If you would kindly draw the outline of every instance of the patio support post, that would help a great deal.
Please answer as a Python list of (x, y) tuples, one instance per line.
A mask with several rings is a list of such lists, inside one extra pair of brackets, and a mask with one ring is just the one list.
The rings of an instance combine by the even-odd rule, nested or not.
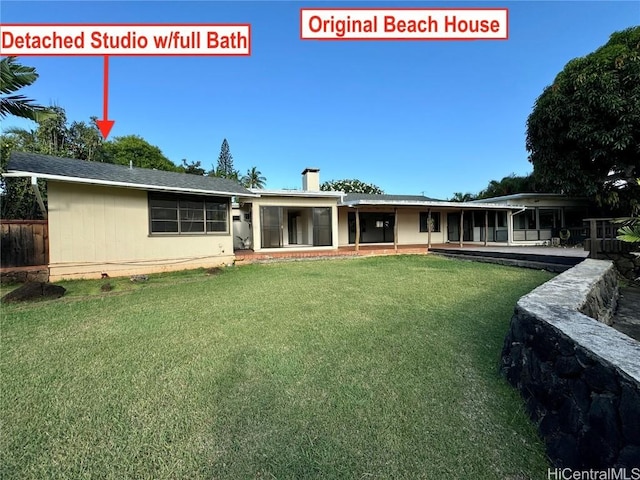
[(397, 254), (398, 246), (398, 211), (397, 207), (395, 208), (394, 209), (394, 249)]
[(463, 225), (464, 214), (464, 210), (461, 210), (460, 214), (459, 229), (459, 246), (462, 247), (463, 245), (463, 238), (464, 234)]
[(427, 224), (428, 232), (428, 249), (432, 248), (431, 247), (431, 243), (432, 223), (432, 219), (431, 210), (429, 207), (428, 212)]
[(484, 237), (484, 245), (487, 246), (488, 242), (488, 210), (485, 210), (485, 214), (484, 231), (485, 232)]
[(360, 221), (359, 210), (356, 206), (355, 211), (355, 218), (356, 226), (355, 224), (356, 229), (355, 236), (355, 251), (359, 251), (360, 233)]
[[(598, 259), (598, 248), (599, 250), (597, 231), (597, 219), (589, 219), (590, 225), (590, 249), (589, 258)], [(604, 229), (604, 224), (603, 227), (603, 238), (606, 237)]]

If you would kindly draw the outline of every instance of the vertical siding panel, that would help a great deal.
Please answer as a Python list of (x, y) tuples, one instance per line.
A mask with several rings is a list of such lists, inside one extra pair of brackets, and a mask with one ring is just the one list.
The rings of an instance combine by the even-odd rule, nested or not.
[(57, 183), (58, 206), (56, 219), (51, 219), (51, 224), (58, 226), (56, 243), (57, 247), (57, 257), (56, 262), (68, 262), (73, 260), (73, 249), (72, 240), (77, 233), (75, 226), (76, 222), (68, 222), (64, 220), (74, 216), (73, 207), (73, 203), (74, 199), (73, 190), (65, 190), (63, 185)]
[(105, 202), (107, 201), (107, 197), (103, 196), (94, 196), (94, 256), (95, 260), (99, 260), (101, 256), (104, 256), (106, 244), (105, 235), (107, 224), (105, 212)]
[(106, 259), (117, 259), (117, 251), (118, 245), (115, 236), (118, 228), (116, 214), (118, 206), (116, 199), (113, 195), (104, 195), (104, 208), (105, 230), (103, 233), (102, 240)]

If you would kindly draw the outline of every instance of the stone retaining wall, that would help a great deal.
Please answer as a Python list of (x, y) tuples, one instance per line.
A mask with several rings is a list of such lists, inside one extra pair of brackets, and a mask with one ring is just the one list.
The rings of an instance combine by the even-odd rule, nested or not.
[(0, 284), (24, 283), (31, 281), (48, 282), (49, 278), (49, 269), (45, 266), (43, 267), (24, 267), (4, 268), (0, 270)]
[(509, 382), (519, 390), (526, 401), (527, 410), (545, 441), (548, 454), (555, 466), (579, 469), (599, 469), (640, 466), (640, 343), (606, 325), (610, 321), (617, 297), (616, 273), (611, 261), (588, 259), (539, 287), (518, 301), (502, 353), (501, 370)]
[(634, 281), (640, 277), (640, 253), (634, 252), (621, 253), (619, 252), (598, 252), (598, 259), (611, 260), (613, 261), (615, 266), (621, 275), (627, 279)]

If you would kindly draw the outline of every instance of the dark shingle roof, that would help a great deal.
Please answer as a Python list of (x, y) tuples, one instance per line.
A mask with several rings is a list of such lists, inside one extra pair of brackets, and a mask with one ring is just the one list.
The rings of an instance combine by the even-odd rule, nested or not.
[(439, 200), (419, 195), (400, 195), (378, 194), (348, 193), (343, 200), (343, 203), (355, 202), (356, 201), (365, 202), (370, 201), (383, 202), (387, 202), (391, 203), (396, 202), (418, 202), (439, 201)]
[(166, 190), (234, 195), (246, 195), (253, 196), (251, 192), (235, 181), (221, 178), (200, 176), (191, 174), (162, 171), (142, 168), (130, 168), (126, 166), (57, 157), (39, 154), (20, 152), (12, 152), (7, 167), (7, 172), (27, 172), (44, 178), (48, 176), (67, 177), (70, 181), (83, 183), (112, 184), (120, 184), (124, 187)]

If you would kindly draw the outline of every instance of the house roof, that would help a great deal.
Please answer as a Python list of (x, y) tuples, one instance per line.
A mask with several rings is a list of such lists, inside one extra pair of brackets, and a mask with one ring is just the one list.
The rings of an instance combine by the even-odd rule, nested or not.
[(470, 202), (458, 202), (444, 201), (418, 195), (400, 195), (348, 193), (338, 205), (351, 207), (362, 206), (410, 207), (418, 207), (427, 208), (431, 207), (440, 208), (447, 208), (476, 210), (481, 209), (523, 209), (523, 206), (516, 205), (494, 204), (489, 203), (477, 204)]
[(118, 165), (106, 163), (64, 158), (32, 153), (20, 152), (12, 152), (7, 167), (7, 172), (2, 176), (11, 177), (28, 177), (35, 176), (39, 178), (68, 182), (153, 190), (231, 196), (257, 196), (235, 181), (227, 179), (189, 174)]
[(535, 198), (556, 199), (574, 199), (583, 200), (580, 198), (568, 197), (567, 195), (556, 193), (520, 193), (501, 196), (493, 197), (482, 199), (472, 200), (471, 203), (486, 203), (507, 202), (513, 200), (522, 200)]

